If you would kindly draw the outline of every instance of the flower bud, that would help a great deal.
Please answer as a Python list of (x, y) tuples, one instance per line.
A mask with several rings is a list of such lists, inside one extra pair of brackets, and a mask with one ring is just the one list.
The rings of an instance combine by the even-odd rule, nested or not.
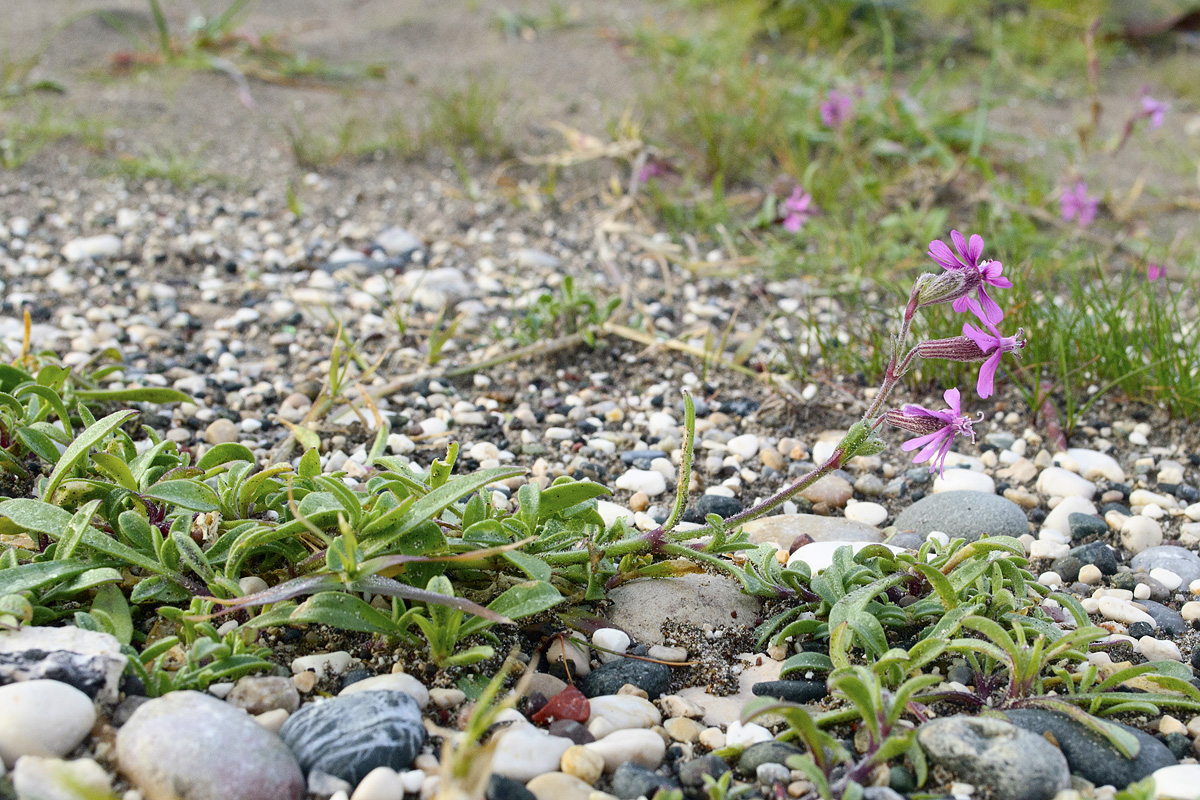
[(940, 274), (924, 273), (917, 280), (918, 289), (917, 302), (918, 307), (922, 307), (954, 301), (966, 297), (980, 285), (981, 277), (978, 270), (970, 269), (947, 270)]
[(917, 353), (921, 358), (927, 359), (932, 358), (965, 362), (985, 361), (988, 355), (977, 343), (967, 336), (960, 336), (945, 339), (929, 340), (918, 343), (916, 347)]

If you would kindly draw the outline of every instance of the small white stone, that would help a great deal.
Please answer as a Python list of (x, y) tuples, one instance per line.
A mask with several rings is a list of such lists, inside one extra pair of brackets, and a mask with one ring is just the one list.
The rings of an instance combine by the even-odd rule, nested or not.
[(1160, 661), (1164, 660), (1183, 661), (1182, 655), (1178, 647), (1174, 642), (1167, 640), (1160, 640), (1150, 636), (1143, 636), (1138, 641), (1138, 651), (1150, 661)]
[(448, 425), (445, 420), (435, 417), (430, 417), (418, 423), (424, 436), (434, 436), (446, 433), (448, 429)]
[(1039, 539), (1033, 542), (1029, 549), (1030, 558), (1035, 559), (1047, 559), (1051, 560), (1067, 556), (1070, 550), (1069, 545), (1058, 542)]
[(1180, 612), (1182, 617), (1187, 621), (1191, 622), (1200, 619), (1200, 601), (1189, 601), (1183, 605)]
[(385, 766), (381, 766), (372, 770), (361, 780), (351, 796), (351, 800), (400, 800), (406, 790), (400, 776), (395, 770)]
[(76, 238), (66, 243), (61, 250), (63, 257), (69, 262), (75, 262), (91, 258), (99, 258), (113, 256), (121, 252), (122, 240), (113, 234), (103, 234), (97, 236)]
[(1120, 531), (1121, 540), (1124, 547), (1134, 554), (1139, 553), (1149, 548), (1161, 545), (1163, 540), (1162, 526), (1156, 521), (1148, 517), (1140, 516), (1134, 516), (1126, 519), (1122, 524)]
[(983, 473), (967, 469), (948, 469), (941, 477), (935, 478), (931, 492), (936, 493), (951, 491), (972, 491), (990, 494), (995, 494), (995, 480)]
[(859, 502), (847, 506), (844, 513), (846, 518), (866, 524), (877, 527), (885, 522), (888, 516), (887, 510), (883, 505), (873, 502)]
[(642, 729), (618, 730), (599, 740), (583, 746), (604, 758), (606, 772), (614, 772), (621, 763), (631, 762), (650, 769), (655, 769), (661, 764), (665, 754), (666, 744), (658, 732)]
[(275, 733), (279, 731), (290, 715), (286, 709), (278, 708), (254, 715), (254, 720), (262, 727)]
[(748, 460), (754, 457), (758, 452), (760, 444), (757, 436), (753, 434), (744, 434), (731, 439), (726, 443), (726, 447), (730, 453), (739, 456), (744, 460)]
[(573, 430), (569, 428), (556, 426), (547, 428), (544, 434), (545, 438), (552, 441), (565, 441), (573, 438), (575, 434)]
[(592, 643), (596, 646), (600, 660), (605, 663), (621, 658), (631, 643), (630, 637), (623, 631), (612, 628), (603, 628), (596, 631), (592, 636)]
[(712, 750), (724, 749), (726, 742), (726, 738), (724, 733), (719, 727), (709, 727), (700, 733), (699, 738), (700, 744)]
[(362, 692), (377, 691), (400, 691), (408, 694), (415, 700), (421, 708), (425, 708), (429, 705), (430, 697), (428, 689), (417, 679), (413, 676), (403, 672), (392, 673), (374, 676), (352, 683), (341, 690), (338, 696), (344, 696)]
[(1200, 800), (1200, 764), (1180, 764), (1160, 768), (1151, 774), (1154, 784), (1154, 800)]
[(659, 495), (666, 491), (666, 480), (661, 473), (651, 470), (643, 470), (632, 467), (616, 480), (617, 488), (633, 492), (640, 491), (651, 497)]
[(399, 773), (402, 785), (406, 793), (413, 794), (419, 792), (426, 777), (425, 771), (417, 769), (412, 769)]
[(452, 708), (458, 706), (466, 700), (466, 694), (462, 690), (445, 688), (435, 688), (429, 690), (430, 700), (437, 708), (446, 709)]
[(1144, 583), (1137, 583), (1133, 591), (1134, 598), (1140, 600), (1150, 599), (1151, 593), (1150, 587)]
[[(835, 551), (841, 547), (849, 547), (855, 553), (872, 544), (867, 542), (843, 542), (829, 541), (827, 542), (814, 542), (801, 546), (788, 558), (788, 567), (801, 562), (808, 564), (811, 573), (815, 574), (831, 565)], [(903, 548), (884, 544), (895, 553), (905, 552)]]
[(1155, 568), (1149, 571), (1150, 577), (1162, 585), (1168, 592), (1172, 592), (1179, 588), (1182, 584), (1182, 578), (1174, 572), (1165, 568)]
[(1200, 521), (1200, 502), (1187, 506), (1184, 510), (1185, 515), (1192, 521)]
[(20, 757), (28, 755), (52, 757), (65, 755), (86, 738), (95, 721), (96, 713), (92, 699), (73, 686), (55, 680), (35, 679), (0, 686), (0, 759), (11, 768)]
[(1104, 478), (1112, 482), (1123, 483), (1127, 477), (1116, 460), (1109, 455), (1093, 450), (1078, 448), (1071, 448), (1066, 451), (1066, 457), (1073, 461), (1079, 473), (1088, 480), (1094, 480), (1098, 478)]
[(491, 763), (494, 772), (524, 783), (544, 773), (557, 771), (563, 751), (574, 744), (570, 739), (550, 735), (529, 723), (517, 723), (496, 734), (493, 740), (496, 744)]
[(1071, 513), (1080, 513), (1095, 515), (1097, 509), (1091, 501), (1085, 498), (1077, 496), (1064, 497), (1047, 515), (1041, 527), (1060, 531), (1066, 534), (1070, 535), (1069, 517)]
[(1093, 564), (1086, 564), (1081, 567), (1078, 577), (1079, 582), (1089, 585), (1095, 585), (1101, 582), (1103, 574), (1099, 568)]
[(344, 651), (336, 651), (329, 653), (317, 654), (295, 658), (290, 665), (294, 675), (307, 671), (313, 671), (320, 677), (326, 677), (343, 673), (349, 665), (352, 659), (351, 653)]
[(1107, 595), (1100, 598), (1098, 602), (1098, 610), (1105, 618), (1130, 625), (1136, 622), (1144, 622), (1157, 629), (1157, 622), (1149, 614), (1133, 606), (1130, 602)]
[(1056, 572), (1052, 571), (1048, 571), (1041, 574), (1038, 579), (1039, 584), (1049, 587), (1061, 586), (1063, 582), (1061, 576)]
[(1048, 467), (1039, 474), (1036, 486), (1037, 490), (1046, 495), (1063, 497), (1078, 496), (1091, 500), (1095, 493), (1096, 487), (1094, 483), (1074, 473), (1060, 467)]
[(727, 746), (739, 746), (744, 748), (762, 742), (770, 741), (774, 738), (770, 731), (764, 727), (753, 723), (742, 724), (739, 720), (729, 724), (726, 731), (726, 740)]
[(591, 714), (588, 721), (589, 728), (594, 720), (603, 719), (612, 726), (611, 730), (618, 730), (636, 728), (649, 728), (662, 722), (662, 715), (656, 706), (647, 699), (633, 695), (606, 695), (592, 698), (589, 703)]

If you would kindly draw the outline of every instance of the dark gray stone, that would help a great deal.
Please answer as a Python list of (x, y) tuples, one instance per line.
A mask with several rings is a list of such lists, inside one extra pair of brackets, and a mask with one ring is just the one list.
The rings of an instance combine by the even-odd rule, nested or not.
[(896, 516), (895, 525), (898, 531), (913, 531), (925, 537), (933, 530), (941, 531), (951, 538), (961, 537), (973, 542), (985, 534), (992, 536), (1000, 535), (1017, 537), (1029, 532), (1028, 519), (1020, 506), (1001, 496), (969, 491), (949, 491), (926, 496)]
[(1102, 537), (1107, 533), (1108, 527), (1103, 518), (1095, 515), (1078, 512), (1068, 514), (1068, 523), (1071, 537), (1075, 541), (1081, 541), (1086, 538), (1093, 537)]
[(930, 760), (947, 769), (960, 779), (977, 786), (988, 786), (996, 800), (1050, 800), (1060, 791), (1070, 787), (1070, 776), (1066, 759), (1052, 744), (1040, 736), (993, 717), (972, 717), (959, 715), (931, 720), (918, 729), (918, 740)]
[(752, 686), (752, 693), (757, 696), (770, 697), (794, 703), (808, 703), (824, 698), (829, 693), (825, 681), (796, 679), (792, 680), (765, 681), (757, 683)]
[(1130, 563), (1133, 569), (1143, 569), (1147, 572), (1157, 568), (1169, 569), (1183, 579), (1182, 586), (1186, 587), (1194, 580), (1200, 579), (1200, 556), (1190, 550), (1174, 545), (1163, 545), (1149, 548), (1135, 555)]
[(690, 760), (679, 766), (678, 771), (679, 778), (683, 786), (693, 789), (703, 787), (703, 776), (707, 775), (718, 780), (722, 775), (730, 770), (729, 765), (720, 757), (714, 754), (709, 754), (704, 756)]
[(1189, 628), (1188, 624), (1179, 613), (1160, 603), (1148, 599), (1139, 601), (1146, 608), (1147, 612), (1158, 624), (1160, 632), (1173, 636), (1185, 633)]
[(632, 684), (647, 692), (651, 700), (656, 699), (667, 690), (670, 680), (670, 669), (666, 665), (638, 659), (625, 658), (607, 663), (596, 669), (580, 680), (579, 687), (585, 696), (590, 698), (605, 695), (615, 695), (624, 684)]
[(739, 772), (748, 775), (755, 775), (758, 767), (762, 764), (771, 763), (786, 764), (786, 759), (793, 755), (800, 755), (806, 751), (788, 742), (774, 741), (755, 743), (743, 750), (737, 765)]
[(521, 783), (513, 779), (493, 773), (490, 777), (485, 792), (485, 800), (536, 800), (536, 796)]
[(1065, 583), (1074, 583), (1078, 578), (1079, 571), (1082, 567), (1082, 563), (1078, 558), (1069, 555), (1064, 557), (1056, 559), (1051, 563), (1051, 569), (1059, 575)]
[(304, 771), (319, 769), (356, 785), (372, 769), (383, 765), (399, 771), (408, 768), (424, 743), (426, 734), (418, 704), (409, 694), (398, 691), (364, 691), (304, 705), (283, 724), (280, 735), (296, 755)]
[(696, 504), (696, 509), (702, 522), (710, 514), (718, 514), (722, 519), (726, 519), (742, 511), (743, 507), (742, 502), (734, 498), (720, 495), (706, 494), (699, 498)]
[(1084, 726), (1060, 714), (1039, 709), (1019, 709), (1006, 711), (1007, 717), (1016, 725), (1041, 737), (1048, 732), (1054, 737), (1072, 772), (1097, 785), (1112, 785), (1120, 789), (1151, 774), (1158, 769), (1178, 762), (1165, 745), (1153, 736), (1121, 723), (1115, 723), (1135, 737), (1141, 745), (1141, 750), (1135, 759), (1131, 760), (1124, 757), (1105, 739)]
[(1069, 551), (1069, 555), (1078, 559), (1084, 564), (1091, 564), (1097, 567), (1103, 575), (1113, 575), (1117, 573), (1118, 566), (1113, 549), (1103, 542), (1096, 541), (1073, 548)]
[(618, 767), (612, 776), (611, 783), (611, 790), (614, 795), (622, 800), (635, 800), (641, 796), (652, 797), (660, 789), (677, 789), (681, 788), (679, 783), (672, 779), (658, 774), (654, 771), (630, 762), (625, 762)]
[(117, 734), (116, 751), (121, 770), (146, 797), (191, 800), (299, 800), (306, 795), (306, 782), (297, 759), (280, 738), (257, 723), (243, 711), (208, 694), (194, 691), (177, 691), (140, 705)]

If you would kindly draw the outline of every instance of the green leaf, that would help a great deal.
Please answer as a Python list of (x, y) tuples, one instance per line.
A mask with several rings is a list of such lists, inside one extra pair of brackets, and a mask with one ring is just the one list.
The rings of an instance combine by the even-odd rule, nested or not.
[(541, 491), (539, 499), (537, 518), (541, 522), (554, 518), (575, 507), (596, 498), (613, 494), (607, 486), (589, 481), (576, 481), (568, 483), (557, 483)]
[(299, 462), (297, 471), (299, 476), (303, 478), (313, 478), (321, 474), (321, 468), (319, 454), (317, 448), (311, 448), (305, 451)]
[(0, 391), (11, 394), (19, 385), (26, 383), (34, 383), (34, 377), (28, 373), (13, 366), (6, 364), (0, 364)]
[(170, 537), (178, 550), (181, 562), (204, 580), (206, 584), (213, 584), (215, 577), (215, 573), (203, 551), (189, 534), (174, 528), (170, 532)]
[(83, 562), (50, 561), (19, 565), (0, 570), (0, 595), (13, 594), (42, 587), (86, 572), (94, 568), (95, 564)]
[(14, 498), (0, 503), (0, 514), (10, 519), (20, 527), (27, 530), (48, 535), (57, 540), (70, 525), (72, 517), (71, 513), (59, 507), (39, 500), (24, 498)]
[(947, 579), (939, 570), (927, 564), (918, 562), (914, 564), (914, 568), (922, 574), (929, 582), (941, 600), (946, 610), (954, 609), (958, 604), (958, 596)]
[(192, 397), (178, 390), (162, 387), (136, 387), (132, 388), (103, 390), (76, 390), (73, 395), (80, 400), (104, 403), (144, 402), (156, 404), (162, 404), (180, 402), (195, 402)]
[[(397, 636), (405, 633), (392, 620), (390, 616), (381, 612), (354, 595), (345, 592), (327, 591), (313, 595), (288, 613), (287, 620), (289, 624), (324, 624), (344, 630), (350, 630), (364, 633)], [(246, 627), (264, 627), (261, 616), (248, 622)]]
[(810, 670), (828, 672), (833, 670), (834, 665), (829, 656), (823, 653), (815, 652), (802, 652), (794, 655), (785, 660), (780, 669), (780, 678), (799, 671), (806, 672)]
[[(487, 606), (488, 610), (512, 620), (537, 614), (561, 603), (564, 599), (555, 587), (545, 581), (528, 581), (509, 588)], [(460, 638), (485, 629), (493, 623), (476, 616), (463, 622)]]
[(98, 421), (80, 434), (59, 459), (47, 483), (43, 497), (51, 500), (61, 483), (74, 468), (87, 454), (93, 446), (97, 445), (113, 431), (138, 413), (135, 411), (128, 410), (115, 412)]
[(55, 553), (55, 560), (66, 560), (71, 557), (81, 541), (84, 534), (89, 529), (92, 518), (102, 501), (97, 499), (91, 501), (80, 507), (73, 516), (64, 533), (59, 540)]
[(203, 482), (193, 479), (163, 480), (148, 488), (144, 493), (146, 497), (166, 502), (192, 511), (203, 512), (215, 511), (219, 509), (219, 499), (216, 491)]
[(552, 571), (551, 566), (541, 559), (518, 551), (505, 551), (502, 555), (507, 560), (527, 575), (531, 580), (547, 582), (551, 579)]
[(205, 472), (216, 466), (235, 461), (243, 461), (255, 464), (255, 459), (251, 450), (238, 442), (225, 442), (214, 446), (204, 453), (195, 466)]
[(16, 435), (24, 446), (43, 460), (52, 464), (57, 463), (60, 457), (60, 452), (53, 439), (41, 431), (31, 427), (22, 427), (17, 429)]
[(103, 611), (112, 622), (112, 634), (123, 644), (131, 644), (133, 632), (133, 625), (128, 604), (120, 588), (112, 584), (106, 584), (97, 590), (92, 606), (92, 612)]
[(125, 461), (119, 457), (110, 453), (98, 452), (91, 455), (91, 459), (99, 471), (111, 478), (119, 485), (134, 492), (138, 491), (138, 485)]
[[(57, 392), (47, 386), (29, 385), (15, 391), (14, 396), (20, 398), (32, 393), (45, 401), (58, 417), (67, 436), (73, 436), (73, 429), (71, 425), (69, 412)], [(45, 418), (40, 414), (39, 417)]]

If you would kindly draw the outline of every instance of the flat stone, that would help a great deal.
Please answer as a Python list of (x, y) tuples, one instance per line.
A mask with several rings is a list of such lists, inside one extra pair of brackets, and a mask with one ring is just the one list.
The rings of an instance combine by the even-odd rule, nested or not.
[(729, 577), (704, 573), (691, 573), (679, 577), (637, 579), (617, 586), (607, 593), (611, 604), (607, 617), (611, 624), (627, 632), (635, 641), (649, 645), (664, 644), (660, 627), (665, 620), (695, 625), (751, 625), (761, 611), (760, 600), (742, 592), (740, 583)]
[(374, 676), (352, 683), (341, 690), (338, 696), (347, 696), (363, 692), (378, 691), (399, 691), (411, 695), (421, 709), (427, 708), (430, 701), (430, 694), (427, 688), (417, 678), (402, 671), (388, 674)]
[(91, 698), (75, 687), (54, 680), (33, 679), (0, 687), (0, 759), (10, 768), (23, 756), (60, 757), (71, 751), (86, 738), (96, 719), (95, 707)]
[(664, 740), (657, 732), (643, 729), (627, 729), (616, 731), (595, 742), (582, 746), (600, 755), (605, 760), (605, 772), (613, 772), (622, 764), (629, 762), (654, 770), (662, 763), (666, 747)]
[(1154, 569), (1166, 569), (1178, 575), (1184, 585), (1200, 578), (1200, 557), (1195, 552), (1176, 545), (1163, 545), (1143, 550), (1133, 557), (1130, 564), (1135, 570), (1143, 569), (1149, 572)]
[(1177, 636), (1185, 633), (1189, 627), (1181, 614), (1162, 604), (1152, 600), (1147, 599), (1139, 601), (1145, 607), (1147, 612), (1157, 623), (1159, 633), (1171, 636)]
[(1112, 575), (1116, 574), (1118, 567), (1115, 554), (1112, 548), (1102, 542), (1096, 541), (1074, 548), (1070, 551), (1070, 555), (1078, 559), (1085, 564), (1095, 565), (1104, 575)]
[(506, 777), (525, 782), (545, 773), (558, 770), (563, 753), (575, 743), (566, 737), (553, 736), (530, 724), (517, 723), (499, 733), (492, 759), (493, 771)]
[(933, 494), (958, 491), (978, 492), (988, 494), (995, 494), (995, 481), (988, 474), (968, 469), (950, 469), (934, 479), (932, 490)]
[(620, 765), (613, 774), (611, 780), (611, 790), (614, 795), (622, 800), (636, 800), (641, 797), (652, 797), (660, 790), (680, 789), (680, 784), (672, 778), (662, 776), (651, 769), (628, 762)]
[(300, 696), (293, 682), (289, 678), (278, 676), (246, 676), (239, 679), (226, 699), (229, 703), (254, 715), (281, 709), (289, 714), (295, 712), (299, 706)]
[(1052, 800), (1056, 794), (1070, 786), (1070, 776), (1066, 759), (1050, 742), (1038, 735), (996, 718), (957, 715), (932, 720), (919, 727), (917, 738), (929, 759), (968, 783), (989, 788), (997, 800)]
[(1038, 475), (1036, 486), (1037, 490), (1045, 495), (1062, 497), (1079, 496), (1089, 500), (1093, 498), (1096, 491), (1096, 485), (1092, 482), (1075, 473), (1060, 467), (1048, 467)]
[(1103, 518), (1093, 515), (1074, 512), (1068, 515), (1068, 523), (1070, 536), (1075, 541), (1080, 541), (1086, 538), (1104, 536), (1107, 532), (1108, 528)]
[(1108, 741), (1081, 724), (1060, 714), (1039, 709), (1017, 709), (1004, 712), (1012, 723), (1040, 737), (1047, 733), (1053, 735), (1072, 772), (1097, 785), (1110, 785), (1124, 787), (1153, 773), (1160, 768), (1175, 764), (1176, 760), (1165, 745), (1152, 735), (1118, 722), (1109, 721), (1135, 737), (1141, 746), (1136, 759), (1127, 759), (1114, 749)]
[(613, 695), (594, 696), (589, 704), (591, 713), (587, 721), (589, 726), (594, 719), (603, 718), (615, 729), (642, 728), (649, 728), (662, 722), (662, 714), (655, 705), (645, 698), (632, 695)]
[(1153, 773), (1154, 785), (1154, 800), (1200, 800), (1200, 765), (1194, 764), (1178, 764), (1160, 768)]
[(782, 549), (790, 551), (799, 536), (804, 535), (816, 542), (830, 541), (847, 542), (857, 541), (870, 542), (882, 542), (884, 537), (878, 528), (861, 522), (840, 517), (830, 517), (811, 514), (771, 515), (753, 520), (742, 527), (751, 543), (758, 544), (769, 542), (777, 543)]
[(754, 775), (760, 765), (771, 763), (784, 765), (789, 757), (803, 754), (805, 750), (791, 743), (778, 741), (767, 741), (751, 745), (743, 750), (737, 765), (739, 772), (748, 775)]
[(898, 531), (912, 531), (927, 537), (931, 531), (941, 531), (952, 539), (961, 537), (973, 542), (985, 534), (992, 536), (1000, 535), (1018, 537), (1028, 532), (1028, 521), (1021, 507), (1001, 496), (979, 492), (945, 492), (926, 496), (899, 514), (894, 524)]
[(280, 735), (296, 755), (305, 772), (317, 768), (356, 785), (374, 767), (387, 766), (399, 771), (409, 767), (426, 738), (420, 707), (410, 694), (399, 691), (368, 691), (310, 703), (291, 716), (280, 731)]
[(765, 681), (754, 684), (751, 690), (755, 696), (776, 698), (784, 701), (803, 704), (822, 699), (828, 695), (828, 689), (824, 680), (793, 679), (791, 680)]
[(832, 508), (842, 508), (853, 495), (853, 488), (849, 481), (839, 476), (830, 474), (822, 477), (810, 486), (800, 492), (800, 496), (812, 503), (824, 503)]
[(25, 626), (16, 631), (0, 630), (0, 685), (20, 681), (39, 679), (50, 679), (71, 685), (102, 704), (116, 703), (119, 695), (119, 681), (127, 663), (127, 657), (121, 653), (120, 642), (110, 634), (85, 630), (74, 626), (55, 627), (39, 626)]
[(121, 770), (148, 800), (299, 800), (306, 796), (306, 784), (299, 763), (280, 737), (257, 724), (248, 714), (202, 692), (180, 690), (142, 704), (117, 734), (116, 751)]
[(539, 775), (526, 783), (525, 788), (538, 800), (588, 800), (595, 789), (590, 784), (574, 776), (556, 771)]
[(626, 684), (631, 684), (645, 691), (654, 700), (667, 690), (670, 680), (670, 668), (665, 665), (645, 660), (630, 658), (624, 658), (604, 664), (593, 670), (579, 682), (579, 689), (589, 698), (597, 698), (603, 695), (615, 695), (620, 688)]
[(1068, 458), (1080, 475), (1085, 479), (1092, 480), (1103, 478), (1116, 483), (1123, 483), (1126, 479), (1125, 473), (1115, 459), (1108, 455), (1094, 450), (1078, 448), (1069, 448), (1065, 454), (1067, 458), (1062, 460), (1064, 464)]

